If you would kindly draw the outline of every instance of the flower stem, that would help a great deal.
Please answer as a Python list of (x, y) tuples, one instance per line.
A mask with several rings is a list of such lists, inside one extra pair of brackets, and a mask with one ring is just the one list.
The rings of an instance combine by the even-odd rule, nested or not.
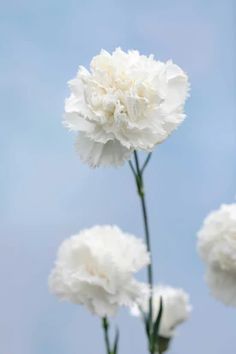
[(106, 351), (107, 354), (111, 354), (110, 344), (109, 335), (109, 323), (107, 317), (104, 317), (102, 320), (102, 324), (104, 332), (104, 337), (105, 341)]
[[(144, 225), (145, 237), (147, 248), (151, 258), (150, 263), (147, 268), (147, 272), (148, 282), (150, 287), (149, 310), (148, 324), (149, 332), (150, 333), (152, 332), (153, 316), (153, 308), (152, 304), (153, 300), (152, 298), (153, 280), (152, 258), (151, 249), (151, 245), (149, 228), (147, 210), (145, 196), (144, 184), (143, 177), (143, 173), (144, 169), (150, 160), (151, 154), (149, 154), (142, 168), (140, 168), (138, 153), (134, 150), (135, 168), (130, 161), (130, 166), (135, 177), (137, 189), (138, 194), (140, 198), (143, 218)], [(151, 354), (154, 353), (152, 344), (149, 349)], [(150, 343), (150, 337), (149, 340)]]

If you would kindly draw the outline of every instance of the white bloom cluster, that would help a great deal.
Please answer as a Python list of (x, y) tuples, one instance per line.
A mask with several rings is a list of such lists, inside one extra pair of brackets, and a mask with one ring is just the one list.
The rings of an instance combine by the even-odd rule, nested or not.
[(152, 151), (155, 146), (165, 140), (179, 125), (185, 118), (183, 110), (189, 87), (187, 76), (182, 69), (170, 61), (165, 63), (154, 60), (153, 56), (140, 55), (138, 51), (131, 51), (127, 53), (118, 48), (111, 54), (103, 50), (91, 60), (90, 71), (81, 66), (75, 79), (69, 82), (71, 94), (65, 103), (65, 126), (71, 130), (79, 133), (77, 140), (77, 150), (82, 160), (92, 166), (120, 165), (130, 158), (131, 154), (134, 150)]
[(210, 288), (213, 295), (224, 303), (228, 305), (236, 306), (236, 204), (230, 204), (228, 205), (223, 205), (217, 210), (212, 212), (207, 216), (201, 229), (198, 234), (198, 250), (202, 258), (207, 265), (206, 280)]
[(139, 239), (131, 235), (123, 233), (117, 226), (95, 226), (93, 228), (81, 231), (78, 235), (73, 236), (63, 242), (59, 249), (55, 266), (50, 275), (49, 280), (49, 286), (52, 293), (63, 299), (68, 300), (74, 303), (83, 304), (93, 313), (101, 317), (114, 315), (118, 307), (124, 305), (128, 305), (132, 302), (143, 296), (144, 286), (133, 278), (133, 274), (149, 263), (150, 259), (149, 255), (143, 242)]
[[(153, 288), (153, 318), (156, 319), (159, 312), (160, 306), (160, 300), (162, 297), (163, 309), (160, 325), (159, 335), (165, 338), (171, 338), (175, 334), (175, 330), (177, 326), (187, 320), (191, 311), (191, 307), (189, 302), (189, 298), (188, 294), (181, 289), (175, 288), (168, 286), (164, 286), (160, 285)], [(145, 313), (149, 312), (148, 311), (149, 303), (149, 296), (147, 296), (140, 302), (131, 308), (131, 313), (134, 315), (141, 315), (140, 310)]]

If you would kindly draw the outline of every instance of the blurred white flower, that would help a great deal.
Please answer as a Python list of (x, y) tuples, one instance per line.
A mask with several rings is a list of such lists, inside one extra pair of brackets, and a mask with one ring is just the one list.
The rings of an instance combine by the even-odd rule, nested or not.
[(142, 240), (128, 234), (123, 233), (117, 226), (95, 226), (93, 228), (81, 231), (78, 235), (73, 236), (63, 242), (59, 249), (55, 266), (49, 277), (49, 287), (52, 292), (60, 298), (70, 301), (74, 303), (83, 304), (93, 313), (101, 317), (114, 315), (120, 305), (129, 305), (133, 301), (143, 294), (144, 285), (134, 279), (133, 274), (145, 266), (150, 262), (150, 257)]
[[(160, 300), (162, 297), (163, 309), (159, 331), (159, 336), (166, 338), (171, 338), (175, 334), (175, 330), (177, 326), (187, 320), (190, 314), (191, 310), (191, 306), (189, 302), (189, 298), (188, 294), (181, 289), (175, 288), (168, 286), (164, 286), (160, 285), (153, 288), (153, 319), (155, 320), (159, 312), (160, 306)], [(142, 301), (138, 303), (131, 308), (131, 313), (134, 315), (141, 315), (141, 311), (147, 314), (149, 306), (149, 298), (147, 295)]]
[(207, 268), (206, 277), (206, 281), (211, 291), (211, 294), (217, 299), (223, 302), (225, 305), (236, 306), (236, 272), (225, 271), (219, 268), (210, 266), (208, 267)]
[(185, 118), (183, 110), (189, 87), (187, 75), (183, 72), (181, 68), (169, 61), (165, 63), (154, 60), (153, 56), (140, 55), (138, 51), (131, 51), (125, 52), (118, 48), (111, 54), (103, 50), (91, 60), (90, 71), (81, 66), (75, 79), (69, 82), (71, 94), (65, 103), (65, 126), (71, 130), (79, 133), (77, 141), (77, 149), (82, 160), (91, 166), (120, 165), (126, 161), (135, 149), (140, 150), (151, 151), (158, 144), (165, 140), (171, 133)]
[(214, 296), (226, 304), (236, 306), (236, 204), (223, 205), (217, 210), (212, 212), (207, 216), (201, 229), (198, 234), (198, 251), (208, 268), (206, 278), (208, 284)]
[(207, 216), (201, 229), (198, 234), (198, 249), (200, 254), (202, 258), (207, 264), (219, 267), (220, 268), (225, 271), (230, 270), (228, 271), (234, 270), (236, 273), (236, 204), (231, 204), (229, 205), (223, 205), (217, 210), (212, 212)]

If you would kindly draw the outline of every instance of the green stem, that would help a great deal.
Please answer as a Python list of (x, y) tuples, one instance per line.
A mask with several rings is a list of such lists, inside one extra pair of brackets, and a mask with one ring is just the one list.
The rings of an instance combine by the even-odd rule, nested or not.
[(110, 344), (109, 335), (109, 323), (107, 317), (104, 317), (102, 320), (102, 324), (104, 332), (104, 336), (106, 349), (107, 354), (111, 354)]
[[(150, 255), (150, 263), (147, 268), (147, 270), (148, 282), (150, 287), (149, 310), (149, 333), (150, 335), (152, 331), (153, 317), (153, 308), (152, 304), (153, 300), (152, 298), (153, 280), (152, 260), (151, 247), (150, 235), (149, 228), (147, 210), (145, 196), (144, 184), (143, 177), (143, 173), (144, 169), (149, 161), (151, 156), (150, 153), (145, 163), (143, 168), (140, 168), (139, 160), (138, 158), (138, 154), (135, 150), (134, 152), (135, 166), (136, 167), (135, 176), (138, 194), (140, 198), (143, 218), (144, 225), (145, 237), (147, 248), (148, 251)], [(155, 353), (154, 352), (153, 346), (151, 345), (149, 349), (151, 354)], [(149, 337), (149, 341), (150, 343), (150, 339)]]

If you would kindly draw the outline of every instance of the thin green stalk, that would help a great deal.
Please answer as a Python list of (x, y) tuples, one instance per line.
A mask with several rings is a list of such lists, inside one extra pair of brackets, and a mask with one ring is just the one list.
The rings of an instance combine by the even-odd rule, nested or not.
[(107, 354), (111, 354), (110, 342), (109, 337), (109, 323), (107, 317), (104, 317), (102, 320), (102, 324), (104, 332), (104, 337), (106, 349)]
[[(147, 272), (148, 282), (150, 287), (149, 310), (148, 326), (149, 330), (149, 345), (150, 343), (150, 336), (152, 332), (153, 320), (153, 308), (152, 304), (153, 300), (152, 298), (153, 280), (152, 258), (151, 249), (151, 245), (149, 228), (147, 210), (145, 197), (145, 193), (143, 177), (143, 172), (150, 159), (151, 154), (149, 154), (142, 168), (140, 168), (138, 153), (134, 150), (135, 168), (130, 161), (130, 166), (135, 177), (137, 189), (138, 194), (140, 198), (143, 218), (145, 235), (145, 239), (147, 247), (147, 249), (150, 254), (150, 259), (151, 257), (150, 263), (147, 268)], [(154, 350), (152, 345), (150, 345), (149, 348), (150, 353), (153, 354)]]

